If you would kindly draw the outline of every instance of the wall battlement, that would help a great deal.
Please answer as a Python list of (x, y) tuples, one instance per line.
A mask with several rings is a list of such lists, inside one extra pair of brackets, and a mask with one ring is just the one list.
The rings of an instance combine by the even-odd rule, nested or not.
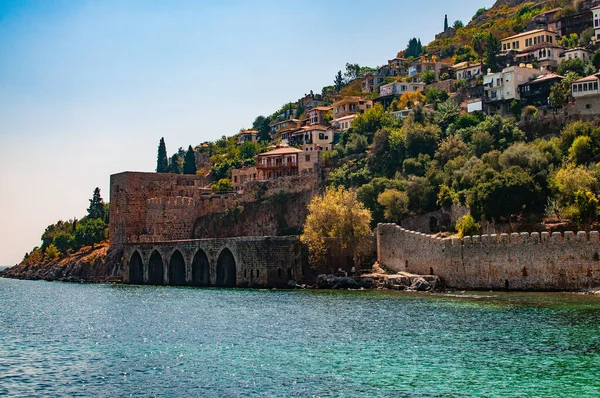
[(434, 273), (442, 278), (451, 287), (463, 289), (501, 289), (505, 288), (523, 290), (574, 290), (600, 286), (600, 235), (598, 231), (558, 232), (551, 233), (543, 232), (480, 235), (468, 236), (463, 239), (456, 238), (441, 238), (404, 229), (394, 224), (379, 224), (377, 234), (378, 262), (391, 270), (427, 274)]
[(185, 208), (194, 207), (196, 202), (193, 198), (189, 197), (175, 196), (177, 197), (159, 197), (151, 198), (147, 200), (147, 205), (148, 209), (152, 209), (171, 208)]

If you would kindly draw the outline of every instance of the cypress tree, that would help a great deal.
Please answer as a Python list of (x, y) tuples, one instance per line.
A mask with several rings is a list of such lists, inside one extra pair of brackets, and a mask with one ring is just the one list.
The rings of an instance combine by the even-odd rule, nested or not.
[(169, 167), (168, 171), (169, 173), (180, 174), (182, 173), (181, 167), (179, 163), (179, 159), (178, 153), (174, 153), (170, 159)]
[(97, 186), (94, 191), (93, 196), (90, 200), (90, 205), (88, 209), (87, 208), (88, 214), (89, 219), (104, 219), (105, 215), (105, 209), (104, 202), (100, 194), (100, 190)]
[(186, 153), (185, 153), (183, 170), (183, 174), (190, 174), (195, 175), (196, 173), (196, 164), (195, 153), (193, 149), (190, 145)]
[(168, 171), (168, 161), (166, 147), (164, 139), (164, 137), (161, 137), (160, 142), (158, 148), (157, 165), (156, 172), (161, 173), (169, 172)]
[(448, 31), (448, 21), (447, 14), (445, 15), (444, 26), (444, 33), (447, 29)]

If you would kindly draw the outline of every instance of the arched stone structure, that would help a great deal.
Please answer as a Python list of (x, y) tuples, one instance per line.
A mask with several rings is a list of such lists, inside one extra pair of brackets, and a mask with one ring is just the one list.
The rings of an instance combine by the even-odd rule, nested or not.
[(151, 255), (148, 264), (148, 284), (156, 285), (160, 285), (164, 284), (164, 266), (162, 257), (158, 251), (154, 250)]
[(168, 267), (169, 273), (169, 284), (172, 285), (181, 286), (186, 285), (186, 270), (185, 261), (182, 254), (179, 250), (175, 250), (171, 256)]
[(184, 284), (198, 286), (247, 287), (287, 287), (290, 279), (287, 270), (291, 267), (293, 279), (299, 283), (303, 282), (303, 271), (307, 258), (298, 237), (242, 237), (232, 238), (197, 239), (173, 241), (132, 243), (123, 246), (123, 258), (129, 260), (123, 262), (123, 275), (125, 283), (135, 283), (139, 281), (138, 254), (143, 266), (143, 283), (160, 285), (167, 284)]
[(236, 272), (237, 274), (235, 258), (232, 253), (228, 248), (224, 248), (221, 252), (218, 258), (217, 262), (216, 277), (216, 281), (215, 285), (219, 287), (236, 287)]
[(191, 284), (195, 286), (210, 286), (210, 263), (208, 258), (204, 250), (200, 249), (196, 252), (192, 264), (192, 280)]
[(144, 271), (143, 262), (140, 254), (136, 249), (131, 256), (129, 263), (129, 283), (136, 284), (144, 284)]

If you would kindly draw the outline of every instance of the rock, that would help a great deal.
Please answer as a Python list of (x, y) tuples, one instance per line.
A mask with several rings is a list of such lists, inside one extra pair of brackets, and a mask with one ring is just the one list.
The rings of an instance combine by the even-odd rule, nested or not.
[(411, 290), (422, 291), (428, 291), (432, 290), (432, 284), (428, 282), (423, 278), (418, 278), (413, 281), (413, 282), (411, 286), (410, 285)]

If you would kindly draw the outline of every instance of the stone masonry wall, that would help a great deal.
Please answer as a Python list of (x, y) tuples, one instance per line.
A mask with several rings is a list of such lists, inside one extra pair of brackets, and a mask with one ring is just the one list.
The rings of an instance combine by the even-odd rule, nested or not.
[(600, 286), (600, 240), (598, 231), (587, 232), (583, 231), (575, 233), (568, 231), (563, 234), (557, 232), (550, 234), (545, 232), (481, 235), (463, 238), (440, 238), (404, 229), (394, 224), (379, 224), (377, 231), (377, 250), (379, 263), (392, 270), (423, 274), (432, 273), (441, 277), (449, 287), (460, 289), (560, 290), (577, 290)]
[(135, 252), (140, 254), (143, 266), (144, 283), (149, 283), (149, 261), (151, 256), (155, 251), (159, 254), (163, 264), (163, 276), (164, 284), (170, 284), (169, 278), (171, 262), (176, 251), (182, 254), (185, 265), (185, 280), (187, 284), (191, 284), (192, 278), (192, 263), (196, 254), (201, 250), (207, 256), (209, 267), (210, 286), (215, 286), (216, 281), (218, 259), (222, 252), (227, 249), (233, 254), (236, 271), (236, 287), (288, 287), (288, 281), (302, 282), (305, 278), (304, 274), (307, 264), (307, 254), (298, 237), (289, 237), (227, 238), (186, 240), (180, 241), (136, 243), (124, 245), (123, 262), (123, 279), (126, 284), (130, 282), (129, 265)]
[(318, 172), (266, 181), (250, 181), (245, 184), (243, 193), (212, 194), (203, 188), (205, 182), (202, 176), (159, 173), (126, 172), (111, 176), (111, 201), (109, 233), (112, 246), (119, 246), (127, 243), (163, 241), (213, 237), (286, 235), (295, 233), (301, 230), (306, 214), (306, 207), (314, 195), (321, 189), (322, 181)]

